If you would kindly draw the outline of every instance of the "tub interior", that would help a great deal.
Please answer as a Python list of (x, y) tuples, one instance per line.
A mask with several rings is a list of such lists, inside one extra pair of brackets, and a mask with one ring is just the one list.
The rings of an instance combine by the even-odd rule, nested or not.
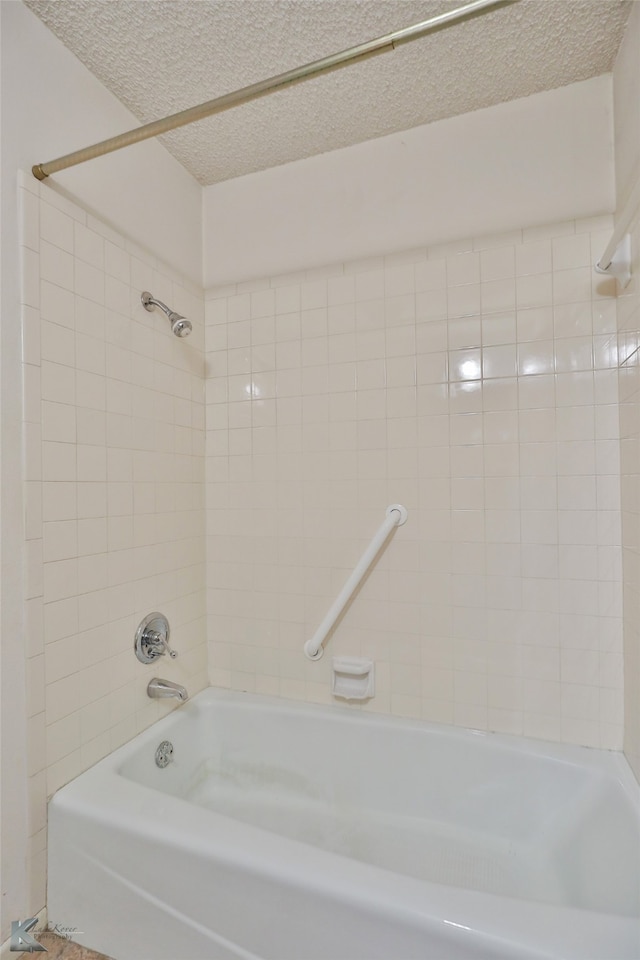
[(455, 731), (434, 732), (409, 725), (381, 723), (327, 711), (322, 717), (285, 709), (264, 712), (227, 703), (197, 713), (198, 733), (194, 733), (193, 718), (177, 720), (171, 732), (175, 760), (164, 771), (156, 768), (150, 747), (132, 754), (119, 768), (120, 775), (223, 815), (284, 837), (410, 877), (510, 897), (627, 916), (638, 916), (640, 902), (638, 813), (623, 783), (596, 764), (578, 763), (511, 746), (489, 736)]

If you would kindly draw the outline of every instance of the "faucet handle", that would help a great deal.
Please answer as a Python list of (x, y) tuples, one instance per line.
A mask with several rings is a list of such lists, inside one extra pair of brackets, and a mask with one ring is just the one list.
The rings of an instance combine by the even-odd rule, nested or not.
[(168, 642), (164, 641), (165, 648), (171, 659), (175, 659), (178, 655), (177, 651), (176, 651), (169, 647)]
[(137, 657), (142, 663), (149, 664), (166, 653), (174, 660), (178, 653), (169, 646), (170, 627), (167, 619), (163, 614), (155, 612), (148, 615), (139, 625), (135, 634), (134, 649)]
[(155, 652), (156, 656), (161, 656), (168, 652), (170, 658), (174, 659), (178, 656), (177, 652), (170, 647), (166, 636), (165, 636), (159, 631), (147, 630), (148, 642), (148, 646), (149, 650)]

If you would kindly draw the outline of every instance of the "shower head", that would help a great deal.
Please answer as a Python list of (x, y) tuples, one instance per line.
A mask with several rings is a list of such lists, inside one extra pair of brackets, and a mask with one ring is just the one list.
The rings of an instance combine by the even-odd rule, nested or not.
[(171, 329), (174, 335), (181, 338), (188, 336), (192, 330), (192, 325), (190, 321), (184, 317), (172, 311), (169, 314), (169, 319), (171, 323)]
[(181, 338), (188, 336), (192, 330), (192, 325), (190, 321), (176, 312), (172, 310), (165, 304), (152, 296), (148, 291), (144, 291), (141, 295), (141, 301), (146, 310), (151, 311), (157, 306), (166, 314), (171, 324), (171, 329), (174, 335)]

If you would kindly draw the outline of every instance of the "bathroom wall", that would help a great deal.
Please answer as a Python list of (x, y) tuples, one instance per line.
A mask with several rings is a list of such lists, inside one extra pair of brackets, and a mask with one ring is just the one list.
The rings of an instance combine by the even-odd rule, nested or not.
[(640, 285), (640, 216), (637, 216), (632, 232), (632, 269), (634, 274), (631, 284), (621, 293), (618, 303), (620, 374), (619, 379), (620, 410), (622, 527), (624, 590), (624, 691), (625, 715), (624, 748), (629, 761), (640, 781), (640, 503), (638, 493), (640, 486)]
[[(209, 663), (212, 684), (328, 703), (331, 654), (363, 654), (376, 660), (376, 696), (365, 709), (595, 746), (620, 748), (622, 741), (622, 616), (616, 310), (612, 281), (595, 274), (591, 266), (611, 235), (610, 216), (523, 229), (219, 288), (206, 293)], [(301, 647), (317, 626), (393, 501), (405, 504), (409, 513), (332, 636), (322, 661), (308, 662)]]
[(624, 35), (613, 70), (614, 136), (617, 209), (621, 209), (625, 201), (629, 196), (639, 175), (640, 159), (640, 58), (638, 54), (640, 47), (640, 5), (633, 3), (631, 9)]
[[(27, 175), (20, 179), (24, 412), (25, 641), (27, 646), (27, 684), (30, 866), (31, 888), (27, 915), (34, 915), (45, 903), (46, 799), (58, 788), (175, 706), (175, 701), (151, 701), (146, 694), (146, 683), (156, 674), (183, 683), (192, 695), (206, 684), (205, 618), (203, 292), (161, 261), (74, 204)], [(154, 609), (167, 614), (178, 659), (145, 666), (134, 657), (133, 640), (138, 622)], [(146, 289), (192, 319), (194, 330), (188, 340), (174, 337), (164, 314), (143, 309), (139, 295)]]
[[(20, 0), (8, 0), (0, 5), (2, 32), (2, 129), (3, 193), (12, 204), (18, 170), (30, 171), (33, 164), (46, 161), (136, 127), (140, 122), (61, 42)], [(74, 200), (171, 264), (193, 282), (201, 282), (201, 229), (202, 217), (201, 186), (156, 140), (151, 140), (54, 174), (49, 183), (53, 189), (68, 192)], [(16, 220), (13, 204), (2, 212), (11, 215), (5, 229)]]
[[(2, 436), (2, 603), (0, 620), (2, 663), (2, 819), (0, 835), (2, 850), (2, 908), (0, 943), (9, 937), (11, 921), (43, 906), (43, 897), (32, 892), (27, 845), (27, 747), (25, 673), (25, 625), (23, 619), (22, 403), (20, 310), (21, 306), (18, 228), (18, 174), (34, 164), (135, 126), (138, 122), (20, 1), (8, 0), (0, 4), (2, 127), (2, 271), (1, 294), (2, 328), (0, 427)], [(185, 273), (192, 283), (201, 280), (201, 187), (158, 142), (149, 142), (51, 177), (48, 192), (72, 196), (106, 222), (117, 223), (121, 231)], [(38, 891), (42, 890), (42, 879), (36, 881)]]
[[(636, 775), (640, 780), (640, 537), (638, 491), (640, 480), (640, 376), (638, 350), (640, 322), (640, 209), (636, 211), (631, 227), (633, 281), (619, 294), (618, 308), (620, 373), (619, 385), (620, 397), (622, 526), (623, 536), (624, 606), (625, 751)], [(640, 5), (634, 3), (613, 73), (617, 207), (618, 216), (623, 212), (640, 177), (640, 12)]]
[(207, 187), (203, 190), (204, 258), (203, 283), (205, 287), (310, 268), (321, 264), (399, 252), (419, 245), (441, 243), (481, 233), (488, 234), (602, 213), (615, 209), (611, 75), (606, 75), (419, 127)]
[[(22, 569), (23, 544), (21, 459), (22, 411), (19, 242), (18, 237), (18, 171), (137, 125), (137, 119), (83, 66), (19, 0), (5, 0), (0, 4), (1, 76), (1, 220), (2, 224), (1, 301), (2, 326), (0, 423), (2, 454), (2, 603), (0, 611), (2, 670), (2, 756), (0, 842), (2, 849), (2, 915), (0, 919), (0, 943), (9, 937), (11, 920), (27, 915), (29, 861), (25, 856), (27, 833), (25, 654)], [(54, 176), (48, 191), (67, 191), (95, 213), (184, 272), (193, 283), (201, 279), (201, 187), (157, 142), (148, 142)]]

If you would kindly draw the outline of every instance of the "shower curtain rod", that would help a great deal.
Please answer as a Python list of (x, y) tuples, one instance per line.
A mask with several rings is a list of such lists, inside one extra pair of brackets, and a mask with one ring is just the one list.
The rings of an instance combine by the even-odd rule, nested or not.
[(392, 50), (398, 45), (421, 37), (429, 32), (492, 7), (512, 3), (518, 0), (474, 0), (466, 5), (387, 35), (304, 65), (185, 110), (168, 116), (50, 161), (34, 165), (31, 169), (35, 179), (42, 180), (54, 173), (164, 133), (266, 95), (275, 91), (374, 55)]

